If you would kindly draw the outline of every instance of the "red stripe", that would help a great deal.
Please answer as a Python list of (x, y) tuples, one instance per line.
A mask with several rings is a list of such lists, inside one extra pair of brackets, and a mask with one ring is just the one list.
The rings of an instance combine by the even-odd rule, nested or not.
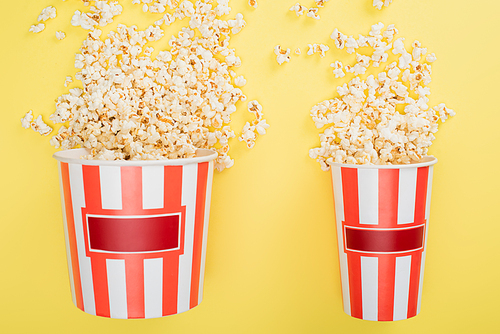
[(408, 318), (416, 316), (417, 313), (418, 295), (420, 277), (421, 259), (422, 255), (422, 251), (418, 251), (411, 254), (411, 266), (409, 288), (408, 309), (407, 316)]
[[(145, 318), (144, 276), (144, 269), (143, 256), (131, 255), (125, 255), (126, 288), (127, 298), (127, 312), (128, 318)], [(135, 215), (143, 213), (142, 202), (142, 167), (120, 167), (121, 178), (122, 200), (122, 209), (119, 214), (130, 214)]]
[[(344, 214), (345, 224), (349, 226), (359, 226), (359, 205), (357, 169), (353, 168), (341, 168), (342, 186), (344, 209)], [(361, 266), (360, 255), (356, 253), (348, 252), (347, 255), (348, 269), (351, 316), (362, 319), (362, 295), (361, 272)]]
[[(107, 277), (106, 260), (104, 257), (94, 256), (91, 259), (92, 274), (96, 312), (96, 315), (107, 317), (110, 317), (109, 297)], [(93, 166), (83, 165), (82, 170), (84, 183), (84, 187), (86, 211), (91, 212), (102, 212), (100, 179), (99, 166)]]
[[(399, 169), (379, 169), (379, 195), (379, 222), (377, 227), (384, 228), (392, 228), (397, 227), (398, 213), (399, 174)], [(378, 321), (393, 321), (394, 305), (395, 275), (395, 270), (396, 260), (394, 255), (380, 255), (378, 265), (379, 272), (378, 281)]]
[(399, 169), (379, 169), (379, 220), (378, 227), (397, 227), (398, 207), (399, 172)]
[(163, 305), (162, 315), (165, 316), (175, 314), (177, 313), (178, 291), (179, 262), (179, 256), (165, 256), (163, 259)]
[(394, 255), (378, 255), (378, 262), (379, 275), (378, 280), (378, 321), (393, 321), (394, 305), (395, 276), (396, 261)]
[(106, 259), (102, 257), (93, 257), (91, 260), (92, 273), (93, 283), (95, 302), (96, 311), (96, 315), (106, 317), (110, 317), (109, 295), (107, 277)]
[(207, 184), (209, 162), (198, 163), (197, 189), (196, 200), (195, 227), (194, 228), (193, 254), (192, 271), (190, 302), (190, 309), (198, 305), (198, 299), (200, 278), (201, 262), (202, 251), (203, 235), (205, 212), (205, 207)]
[[(412, 317), (417, 314), (418, 294), (419, 286), (422, 251), (412, 253), (412, 257), (410, 277), (409, 288), (408, 310), (407, 317)], [(415, 223), (420, 223), (425, 222), (425, 214), (429, 168), (430, 167), (420, 167), (417, 171), (416, 198), (414, 220)]]
[(183, 171), (182, 166), (164, 166), (164, 205), (165, 209), (172, 208), (176, 210), (181, 206), (182, 194), (182, 179)]
[(351, 312), (351, 316), (361, 319), (363, 318), (362, 301), (362, 293), (361, 270), (361, 257), (358, 253), (348, 252), (347, 255), (348, 266), (349, 288), (350, 296)]
[(132, 255), (128, 255), (125, 259), (126, 286), (127, 302), (127, 312), (128, 318), (145, 318), (145, 307), (144, 284), (144, 262), (143, 256)]
[[(163, 306), (162, 315), (164, 316), (178, 313), (177, 312), (178, 290), (179, 264), (179, 254), (176, 253), (171, 255), (167, 255), (163, 257)], [(182, 186), (183, 166), (164, 166), (164, 209), (169, 210), (178, 211), (182, 204)], [(181, 227), (181, 249), (180, 254), (183, 254), (184, 238), (184, 231)], [(185, 215), (183, 212), (182, 216), (182, 220), (185, 220)]]
[(70, 186), (69, 168), (67, 163), (60, 163), (62, 182), (64, 197), (64, 201), (66, 216), (66, 220), (70, 250), (71, 266), (68, 270), (72, 270), (75, 291), (76, 305), (79, 309), (84, 310), (81, 281), (77, 248), (76, 240), (76, 236), (72, 203), (72, 198)]
[(94, 210), (102, 211), (101, 195), (99, 166), (93, 166), (83, 165), (82, 169), (84, 184), (85, 204), (87, 211)]

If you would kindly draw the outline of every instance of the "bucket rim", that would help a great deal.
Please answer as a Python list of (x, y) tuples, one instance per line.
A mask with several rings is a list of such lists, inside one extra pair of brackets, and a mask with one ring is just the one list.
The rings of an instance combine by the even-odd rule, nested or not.
[(81, 156), (90, 154), (90, 150), (83, 148), (79, 148), (77, 149), (72, 149), (59, 151), (53, 154), (53, 158), (61, 162), (73, 164), (101, 166), (118, 166), (122, 167), (131, 166), (175, 166), (202, 163), (200, 162), (208, 162), (216, 159), (218, 153), (212, 150), (206, 149), (196, 149), (196, 156), (192, 158), (166, 159), (158, 160), (135, 160), (131, 161), (121, 160), (96, 160), (82, 159)]
[(328, 164), (331, 166), (336, 167), (346, 168), (365, 169), (402, 169), (415, 168), (431, 166), (437, 163), (438, 159), (433, 156), (425, 156), (418, 162), (411, 163), (407, 164), (403, 164), (381, 165), (360, 165), (354, 164), (338, 163), (334, 162)]

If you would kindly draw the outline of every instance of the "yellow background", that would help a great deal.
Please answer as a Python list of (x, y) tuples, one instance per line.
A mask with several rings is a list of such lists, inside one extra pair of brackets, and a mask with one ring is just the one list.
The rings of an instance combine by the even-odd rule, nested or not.
[[(80, 1), (42, 0), (1, 1), (0, 33), (1, 39), (0, 64), (1, 120), (0, 125), (1, 179), (0, 206), (0, 333), (498, 333), (500, 288), (498, 243), (500, 233), (498, 210), (500, 205), (499, 156), (500, 130), (499, 90), (500, 70), (499, 22), (500, 3), (496, 0), (461, 1), (449, 0), (396, 0), (381, 12), (373, 7), (370, 0), (330, 0), (320, 12), (321, 21), (298, 17), (288, 10), (297, 0), (260, 0), (256, 10), (249, 7), (246, 0), (231, 0), (232, 15), (241, 10), (248, 26), (231, 40), (244, 64), (236, 71), (249, 81), (243, 90), (249, 99), (259, 99), (270, 127), (251, 151), (234, 138), (231, 151), (236, 161), (234, 168), (215, 174), (208, 245), (204, 301), (195, 309), (179, 315), (149, 320), (124, 320), (106, 319), (85, 314), (72, 305), (66, 264), (56, 162), (48, 139), (21, 127), (20, 119), (30, 109), (46, 118), (54, 111), (54, 99), (68, 90), (63, 85), (65, 75), (74, 75), (73, 58), (87, 32), (69, 25), (73, 10), (84, 8)], [(318, 133), (309, 115), (312, 105), (333, 96), (336, 86), (346, 81), (334, 78), (329, 64), (337, 59), (348, 59), (344, 50), (335, 49), (329, 35), (335, 27), (347, 34), (367, 34), (371, 25), (380, 21), (386, 24), (394, 23), (408, 44), (417, 39), (439, 58), (433, 65), (431, 106), (445, 101), (458, 115), (442, 125), (430, 152), (440, 160), (435, 168), (430, 226), (421, 313), (413, 319), (391, 323), (380, 323), (358, 320), (343, 314), (330, 175), (308, 156), (308, 150), (319, 143)], [(122, 1), (126, 10), (108, 28), (116, 27), (117, 21), (145, 28), (159, 16), (146, 14), (128, 1)], [(55, 5), (59, 14), (40, 35), (27, 32), (45, 6)], [(290, 63), (278, 66), (272, 49), (276, 44), (293, 49), (300, 46), (303, 55), (293, 56)], [(308, 43), (327, 43), (331, 48), (325, 58), (306, 55)], [(252, 117), (241, 102), (233, 122), (236, 130)], [(67, 38), (59, 42), (55, 37), (55, 30), (65, 30)], [(303, 6), (313, 6), (313, 0), (302, 0)], [(168, 29), (167, 38), (176, 31)]]

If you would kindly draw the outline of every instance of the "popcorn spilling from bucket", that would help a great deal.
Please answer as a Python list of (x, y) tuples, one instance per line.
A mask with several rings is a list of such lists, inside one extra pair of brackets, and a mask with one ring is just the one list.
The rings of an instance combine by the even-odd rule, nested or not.
[[(116, 160), (149, 160), (186, 158), (193, 157), (197, 149), (212, 149), (219, 153), (214, 166), (220, 171), (233, 165), (234, 161), (229, 155), (229, 138), (237, 137), (230, 125), (231, 115), (237, 110), (236, 103), (247, 99), (240, 88), (247, 83), (243, 76), (237, 76), (233, 70), (241, 65), (241, 60), (229, 45), (231, 34), (236, 34), (247, 24), (239, 12), (234, 19), (221, 19), (232, 11), (227, 0), (220, 0), (215, 4), (211, 1), (134, 1), (134, 4), (142, 4), (144, 12), (165, 13), (163, 17), (144, 30), (119, 24), (117, 29), (104, 37), (98, 27), (111, 23), (114, 17), (122, 13), (123, 7), (116, 1), (96, 1), (87, 12), (75, 11), (71, 24), (90, 30), (75, 59), (75, 67), (80, 70), (74, 77), (83, 83), (83, 89), (75, 88), (56, 99), (56, 111), (49, 117), (52, 122), (63, 124), (49, 142), (54, 146), (65, 150), (80, 147), (90, 149), (90, 154), (85, 159)], [(249, 148), (253, 147), (258, 136), (264, 134), (269, 126), (263, 117), (262, 108), (257, 101), (252, 101), (247, 108), (256, 118), (245, 125), (239, 137)], [(157, 51), (147, 43), (153, 43), (163, 38), (165, 33), (164, 27), (188, 17), (188, 24), (168, 41), (168, 50)], [(71, 77), (65, 81), (65, 86), (71, 82)], [(49, 134), (44, 126), (42, 134)], [(253, 110), (258, 105), (259, 111)]]
[[(356, 75), (349, 82), (337, 87), (338, 97), (320, 102), (313, 107), (310, 114), (318, 130), (326, 127), (320, 135), (321, 146), (309, 150), (310, 157), (317, 160), (325, 171), (329, 170), (331, 162), (354, 164), (406, 164), (418, 161), (425, 157), (437, 131), (439, 121), (444, 122), (456, 113), (441, 103), (434, 107), (428, 106), (430, 90), (427, 86), (431, 80), (431, 63), (437, 59), (434, 54), (429, 52), (416, 40), (411, 45), (411, 51), (407, 51), (402, 37), (393, 40), (398, 31), (392, 24), (384, 28), (383, 22), (372, 26), (368, 36), (359, 35), (357, 39), (352, 36), (347, 36), (335, 29), (331, 36), (338, 49), (345, 49), (349, 53), (355, 53), (356, 59), (354, 65), (343, 65), (339, 60), (331, 64), (335, 78), (340, 78), (349, 73)], [(388, 61), (390, 56), (389, 51), (398, 58), (374, 74), (366, 73), (369, 68), (378, 68)], [(366, 47), (372, 49), (371, 55), (358, 53), (357, 49)]]

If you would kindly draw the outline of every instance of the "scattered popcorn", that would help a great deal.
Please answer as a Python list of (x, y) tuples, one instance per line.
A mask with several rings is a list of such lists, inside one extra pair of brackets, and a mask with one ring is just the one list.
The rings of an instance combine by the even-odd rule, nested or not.
[[(358, 46), (368, 43), (373, 48), (373, 55), (356, 54), (356, 62), (355, 66), (345, 65), (346, 70), (355, 74), (355, 78), (337, 88), (338, 97), (324, 101), (314, 106), (311, 111), (311, 116), (318, 130), (327, 126), (320, 135), (321, 146), (309, 150), (310, 157), (317, 160), (323, 170), (329, 170), (331, 162), (354, 164), (404, 164), (418, 161), (426, 155), (438, 129), (438, 121), (444, 122), (456, 113), (442, 103), (430, 109), (429, 100), (430, 88), (425, 86), (431, 82), (431, 64), (418, 62), (427, 51), (417, 40), (412, 45), (413, 49), (412, 53), (407, 52), (403, 44), (404, 38), (399, 38), (391, 45), (382, 40), (390, 42), (397, 33), (394, 25), (390, 25), (382, 32), (384, 26), (380, 23), (373, 26), (368, 37), (362, 36), (357, 40)], [(364, 74), (370, 65), (376, 67), (388, 60), (386, 52), (392, 48), (394, 54), (399, 56), (398, 60), (387, 65), (379, 73), (370, 75), (362, 80), (359, 75)], [(332, 36), (338, 48), (343, 48), (347, 39), (336, 28)], [(342, 63), (338, 61), (332, 64), (336, 78), (345, 76)], [(427, 54), (426, 60), (435, 60), (435, 54)], [(405, 106), (400, 113), (398, 105)], [(410, 97), (410, 92), (414, 93), (416, 98)]]
[(296, 55), (300, 55), (301, 53), (301, 52), (300, 48), (296, 48), (294, 51), (294, 52)]
[(95, 1), (95, 5), (90, 7), (90, 11), (83, 13), (78, 10), (75, 12), (71, 20), (71, 24), (74, 26), (80, 26), (84, 29), (91, 30), (98, 26), (102, 27), (112, 22), (114, 17), (122, 13), (123, 7), (116, 1)]
[(236, 16), (234, 20), (229, 20), (228, 23), (229, 27), (232, 27), (231, 32), (234, 34), (236, 34), (241, 31), (241, 30), (246, 24), (247, 23), (243, 20), (243, 16), (241, 13), (237, 13)]
[(437, 60), (437, 59), (434, 53), (431, 53), (426, 56), (426, 61), (430, 63), (431, 63)]
[(351, 36), (347, 38), (345, 42), (346, 51), (350, 54), (354, 52), (359, 47), (358, 44), (357, 40)]
[[(165, 13), (160, 23), (171, 24), (177, 19), (189, 18), (188, 25), (168, 40), (169, 50), (161, 52), (152, 60), (153, 48), (145, 44), (163, 38), (164, 31), (156, 24), (140, 31), (136, 26), (127, 27), (121, 24), (105, 38), (101, 39), (102, 32), (94, 27), (108, 24), (121, 9), (116, 2), (96, 1), (88, 13), (75, 13), (72, 23), (90, 31), (75, 59), (75, 67), (80, 70), (74, 77), (83, 83), (83, 89), (74, 88), (56, 100), (56, 110), (49, 118), (55, 123), (65, 123), (49, 142), (57, 148), (68, 149), (80, 146), (91, 150), (86, 159), (117, 160), (140, 160), (169, 159), (193, 157), (197, 148), (213, 149), (219, 153), (214, 166), (220, 171), (233, 165), (234, 161), (229, 155), (229, 139), (237, 136), (229, 126), (232, 113), (236, 111), (236, 103), (247, 99), (239, 87), (246, 85), (246, 78), (236, 75), (232, 68), (241, 66), (241, 60), (229, 46), (230, 34), (239, 32), (245, 25), (242, 14), (237, 14), (234, 20), (222, 20), (221, 16), (229, 14), (228, 0), (220, 0), (216, 3), (197, 1), (194, 5), (191, 1), (161, 0), (133, 0), (134, 4), (148, 5), (148, 12), (164, 12), (166, 7), (174, 10), (173, 14)], [(262, 108), (257, 101), (252, 101), (248, 109), (256, 115), (256, 120), (244, 126), (241, 136), (249, 148), (253, 147), (257, 134), (264, 134), (269, 126), (262, 117)], [(73, 80), (68, 76), (65, 85)]]
[(258, 4), (256, 0), (249, 0), (248, 2), (249, 6), (254, 7), (252, 8), (257, 8), (258, 6)]
[(60, 31), (56, 31), (56, 33), (55, 34), (57, 39), (60, 40), (64, 39), (66, 36), (66, 34), (64, 32)]
[(45, 28), (45, 24), (41, 23), (40, 23), (36, 25), (32, 25), (29, 30), (29, 31), (34, 33), (38, 33), (44, 30)]
[(289, 62), (290, 60), (290, 49), (288, 48), (285, 50), (281, 49), (281, 47), (282, 46), (278, 45), (274, 48), (274, 52), (277, 56), (277, 61), (279, 65), (281, 65), (285, 62)]
[(330, 38), (333, 39), (337, 48), (342, 49), (344, 48), (346, 40), (347, 40), (347, 36), (338, 31), (336, 27), (335, 29), (331, 35)]
[(319, 9), (317, 8), (309, 8), (306, 15), (309, 17), (313, 18), (317, 20), (321, 19), (320, 18), (320, 16), (318, 14)]
[(308, 11), (308, 9), (300, 4), (301, 3), (297, 3), (289, 9), (291, 10), (289, 11), (294, 11), (298, 17), (304, 14), (304, 12)]
[(244, 87), (242, 86), (246, 85), (247, 81), (243, 76), (239, 76), (234, 79), (234, 84), (239, 87)]
[(69, 84), (73, 82), (73, 80), (71, 76), (66, 76), (64, 83), (64, 86), (67, 87), (68, 87)]
[(32, 110), (31, 110), (25, 114), (25, 115), (21, 120), (22, 126), (26, 129), (30, 128), (30, 125), (33, 119), (33, 117)]
[(373, 0), (373, 6), (380, 10), (382, 9), (382, 6), (388, 7), (392, 1), (393, 0)]
[(316, 4), (319, 8), (324, 7), (324, 3), (325, 3), (330, 0), (313, 0), (317, 3)]
[(342, 62), (338, 61), (334, 62), (336, 63), (331, 63), (330, 66), (334, 68), (333, 70), (333, 74), (334, 74), (336, 78), (341, 78), (345, 76), (345, 74), (343, 70), (343, 66)]
[(39, 115), (34, 121), (33, 118), (32, 110), (28, 111), (21, 120), (22, 126), (26, 129), (30, 128), (37, 132), (41, 135), (48, 135), (51, 131), (52, 133), (52, 128), (45, 123), (44, 122), (41, 115)]
[(309, 49), (307, 53), (308, 55), (312, 55), (315, 53), (320, 53), (320, 57), (324, 57), (327, 50), (328, 52), (329, 48), (327, 45), (321, 44), (308, 44)]
[(44, 8), (41, 13), (38, 17), (38, 22), (44, 22), (48, 20), (48, 19), (52, 19), (56, 17), (56, 8), (52, 6), (47, 6), (49, 7)]
[(239, 138), (240, 141), (246, 142), (248, 148), (253, 148), (257, 135), (262, 135), (266, 134), (266, 129), (270, 127), (263, 118), (262, 107), (256, 100), (248, 102), (248, 111), (254, 114), (256, 118), (252, 123), (247, 122), (244, 126), (241, 136)]

